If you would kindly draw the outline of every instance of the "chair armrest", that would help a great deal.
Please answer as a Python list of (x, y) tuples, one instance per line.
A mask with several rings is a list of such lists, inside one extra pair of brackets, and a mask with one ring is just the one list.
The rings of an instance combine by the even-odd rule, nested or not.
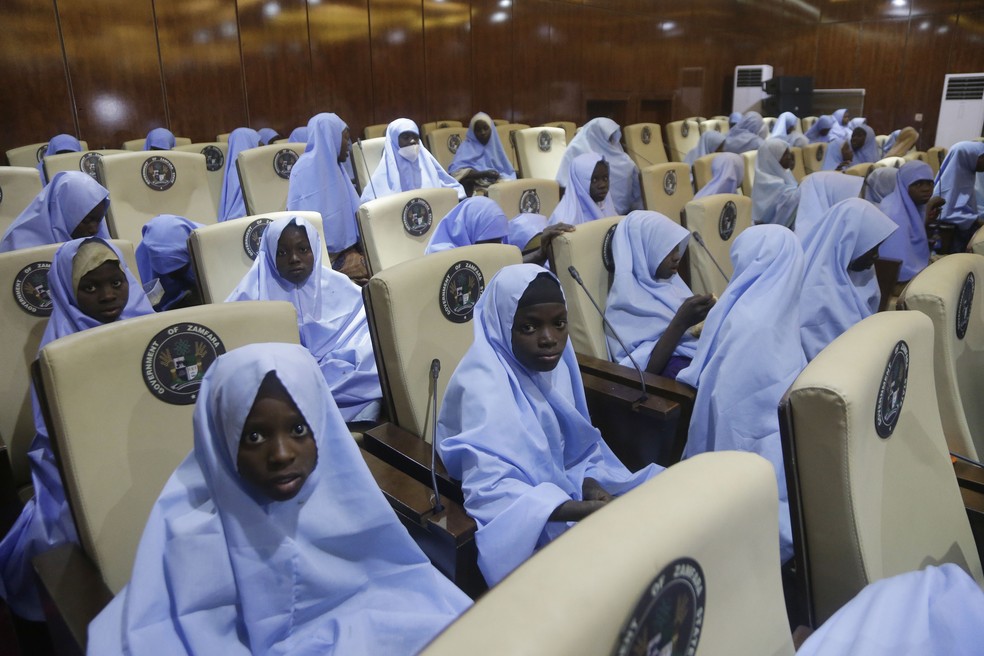
[[(598, 377), (638, 388), (640, 386), (638, 372), (632, 368), (578, 352), (576, 356), (582, 374), (591, 374)], [(660, 376), (643, 371), (643, 379), (645, 383), (647, 393), (669, 399), (679, 403), (692, 405), (696, 395), (696, 391), (687, 385), (678, 382), (672, 379)]]
[(953, 467), (960, 487), (969, 489), (978, 493), (984, 494), (984, 468), (953, 458)]
[[(365, 431), (361, 444), (365, 450), (415, 479), (429, 488), (431, 484), (431, 445), (419, 437), (391, 423), (384, 423)], [(435, 470), (439, 492), (461, 505), (463, 498), (459, 482), (454, 480), (447, 472), (438, 454), (435, 464)]]
[(86, 650), (88, 625), (115, 596), (106, 585), (96, 567), (77, 544), (65, 544), (35, 556), (32, 561), (40, 586), (46, 618), (57, 653), (63, 654), (74, 653), (84, 654)]

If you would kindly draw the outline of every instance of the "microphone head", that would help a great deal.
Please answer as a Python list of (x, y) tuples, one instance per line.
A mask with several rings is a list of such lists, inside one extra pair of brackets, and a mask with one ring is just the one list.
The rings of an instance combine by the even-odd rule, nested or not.
[(581, 284), (581, 279), (577, 270), (573, 265), (568, 266), (568, 271), (572, 277), (577, 283)]
[(695, 230), (695, 231), (692, 232), (692, 235), (697, 242), (701, 245), (703, 246), (705, 245), (702, 238), (699, 233), (699, 232)]
[(439, 358), (432, 359), (430, 370), (431, 370), (431, 374), (433, 378), (437, 378), (441, 368), (441, 364)]

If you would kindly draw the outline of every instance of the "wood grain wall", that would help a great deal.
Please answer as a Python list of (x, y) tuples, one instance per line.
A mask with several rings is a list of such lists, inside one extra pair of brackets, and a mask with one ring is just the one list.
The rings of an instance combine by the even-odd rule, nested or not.
[(531, 125), (555, 119), (582, 122), (591, 114), (605, 111), (624, 123), (728, 113), (733, 66), (740, 64), (771, 63), (779, 75), (812, 75), (818, 88), (865, 87), (866, 114), (878, 133), (910, 124), (922, 129), (921, 146), (932, 146), (944, 73), (984, 72), (984, 0), (305, 0), (4, 0), (0, 7), (0, 151), (67, 131), (88, 140), (91, 147), (116, 147), (160, 124), (200, 142), (242, 125), (274, 127), (285, 134), (319, 111), (336, 111), (356, 130), (403, 115), (421, 122), (443, 118), (466, 120), (476, 110)]

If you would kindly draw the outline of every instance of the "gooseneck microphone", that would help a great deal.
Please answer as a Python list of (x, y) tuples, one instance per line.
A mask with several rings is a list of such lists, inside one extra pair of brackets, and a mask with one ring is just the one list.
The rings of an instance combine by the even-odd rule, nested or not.
[(440, 513), (444, 508), (438, 488), (435, 466), (436, 462), (437, 405), (438, 403), (437, 384), (441, 367), (440, 359), (434, 358), (430, 365), (430, 372), (432, 391), (432, 396), (431, 400), (432, 408), (432, 431), (431, 429), (432, 444), (430, 470), (434, 500), (433, 510)]
[(638, 374), (642, 395), (636, 402), (637, 404), (646, 401), (648, 397), (643, 371), (609, 321), (584, 284), (578, 272), (572, 264), (567, 268), (571, 276), (582, 289), (603, 320), (604, 324), (626, 353), (630, 361)]
[[(366, 174), (367, 179), (369, 186), (372, 191), (374, 198), (378, 198), (377, 197), (372, 181), (372, 174), (369, 170), (365, 156), (365, 152), (363, 148), (362, 139), (360, 136), (357, 140), (360, 151), (362, 154), (362, 166)], [(438, 364), (438, 371), (439, 369), (439, 362)]]
[(702, 248), (711, 260), (723, 277), (727, 283), (730, 283), (730, 277), (725, 273), (723, 269), (711, 253), (697, 230), (691, 233), (695, 240)]

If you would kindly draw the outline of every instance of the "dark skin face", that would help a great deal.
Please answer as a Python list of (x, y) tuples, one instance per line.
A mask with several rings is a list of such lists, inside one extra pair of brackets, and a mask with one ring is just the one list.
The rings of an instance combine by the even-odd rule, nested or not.
[(979, 172), (984, 172), (984, 155), (982, 155), (978, 158), (976, 166), (976, 172), (981, 173)]
[(81, 277), (76, 295), (76, 301), (80, 310), (88, 316), (104, 324), (112, 322), (118, 319), (126, 305), (129, 295), (129, 287), (127, 279), (117, 261), (107, 261)]
[(398, 140), (398, 146), (401, 148), (417, 144), (419, 144), (420, 139), (418, 134), (411, 131), (400, 133)]
[(71, 239), (77, 239), (95, 236), (99, 229), (101, 223), (104, 218), (109, 205), (109, 199), (107, 198), (91, 210), (80, 222), (73, 231), (71, 235)]
[(818, 133), (822, 136), (826, 136), (829, 134), (830, 130), (830, 128), (825, 128), (827, 129), (821, 129)]
[(878, 245), (877, 245), (853, 261), (848, 265), (848, 271), (861, 272), (873, 266), (878, 254)]
[(852, 117), (846, 110), (842, 118), (841, 125), (846, 126), (847, 126)]
[(339, 148), (339, 153), (337, 161), (341, 163), (347, 160), (348, 158), (351, 147), (351, 138), (349, 129), (345, 128), (342, 133), (341, 138), (341, 142)]
[(277, 270), (281, 277), (295, 285), (301, 285), (306, 281), (313, 271), (315, 257), (305, 230), (294, 223), (284, 229), (278, 242), (276, 257)]
[(473, 130), (475, 136), (483, 146), (488, 144), (491, 136), (491, 127), (484, 121), (476, 121)]
[(913, 183), (908, 186), (908, 193), (914, 204), (919, 205), (923, 205), (927, 203), (932, 196), (934, 184), (932, 180), (920, 180)]
[(681, 260), (680, 248), (678, 244), (663, 260), (656, 270), (654, 277), (656, 279), (668, 279), (678, 272), (679, 265)]
[(865, 144), (867, 136), (866, 132), (862, 128), (857, 128), (853, 130), (850, 140), (851, 148), (855, 151), (860, 150)]
[(779, 160), (779, 163), (784, 169), (791, 170), (794, 164), (794, 156), (791, 152), (791, 150), (787, 149)]
[(517, 309), (513, 323), (511, 344), (514, 356), (528, 370), (543, 372), (552, 371), (558, 364), (568, 339), (567, 310), (565, 303), (543, 303)]
[(594, 202), (599, 203), (603, 201), (607, 195), (609, 190), (609, 167), (607, 163), (603, 161), (599, 161), (594, 168), (589, 189), (589, 193), (591, 198)]
[(286, 501), (295, 497), (314, 470), (317, 462), (317, 446), (312, 432), (305, 419), (278, 379), (269, 375), (263, 382), (244, 424), (237, 453), (237, 471), (250, 487), (273, 501)]

